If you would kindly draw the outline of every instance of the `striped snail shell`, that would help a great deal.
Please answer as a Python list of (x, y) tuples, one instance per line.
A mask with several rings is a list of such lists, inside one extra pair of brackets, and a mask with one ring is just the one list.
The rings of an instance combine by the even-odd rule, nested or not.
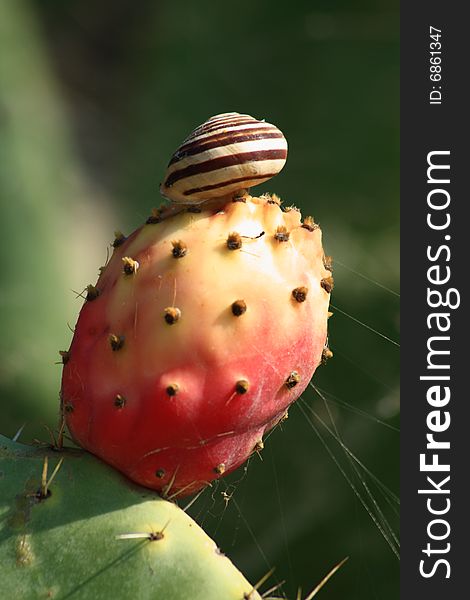
[(192, 204), (234, 193), (266, 181), (280, 172), (286, 162), (287, 154), (287, 142), (281, 131), (275, 126), (247, 115), (231, 112), (213, 116), (193, 131), (183, 142), (173, 155), (168, 165), (164, 180), (160, 188), (161, 194), (176, 203)]

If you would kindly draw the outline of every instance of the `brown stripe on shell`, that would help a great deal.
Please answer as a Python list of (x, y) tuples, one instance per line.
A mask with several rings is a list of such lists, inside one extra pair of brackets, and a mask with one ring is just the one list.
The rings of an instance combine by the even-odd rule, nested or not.
[(217, 132), (222, 133), (228, 133), (235, 128), (243, 129), (251, 127), (255, 125), (256, 127), (268, 129), (275, 126), (264, 121), (260, 121), (250, 118), (248, 119), (243, 119), (227, 121), (225, 123), (213, 125), (210, 123), (206, 125), (201, 129), (192, 133), (185, 141), (185, 143), (195, 139), (202, 139)]
[(214, 124), (210, 123), (205, 124), (201, 129), (196, 130), (184, 141), (189, 143), (192, 139), (203, 138), (215, 131), (226, 132), (233, 128), (238, 128), (242, 129), (248, 127), (255, 126), (262, 128), (269, 128), (274, 126), (264, 121), (259, 121), (251, 117), (249, 118), (241, 118), (229, 120), (219, 123)]
[(249, 115), (237, 113), (238, 112), (230, 112), (228, 113), (224, 113), (212, 116), (193, 130), (193, 132), (189, 135), (193, 135), (195, 131), (200, 130), (210, 124), (220, 123), (237, 118), (245, 118), (249, 117)]
[(199, 129), (194, 132), (190, 137), (194, 137), (219, 129), (223, 130), (229, 127), (235, 126), (247, 123), (251, 123), (255, 121), (251, 118), (243, 117), (238, 117), (216, 122), (209, 122), (205, 124)]
[(183, 142), (181, 146), (184, 146), (191, 143), (204, 141), (212, 136), (219, 135), (229, 135), (235, 133), (233, 132), (248, 130), (255, 128), (263, 130), (275, 130), (278, 129), (268, 123), (261, 122), (254, 120), (244, 120), (239, 122), (232, 122), (222, 126), (211, 127), (194, 133)]
[[(274, 149), (272, 150), (265, 150), (239, 153), (231, 155), (224, 156), (193, 164), (181, 169), (172, 172), (167, 178), (164, 185), (170, 187), (179, 180), (199, 174), (217, 170), (232, 166), (236, 166), (244, 163), (278, 159), (285, 160), (287, 156), (287, 149)], [(249, 179), (248, 175), (245, 179)]]
[(271, 131), (265, 134), (266, 130), (255, 129), (253, 130), (246, 130), (248, 133), (244, 130), (237, 132), (232, 132), (222, 135), (217, 134), (206, 139), (213, 141), (202, 140), (194, 142), (183, 147), (174, 154), (167, 166), (170, 166), (189, 156), (193, 156), (214, 148), (222, 147), (233, 144), (264, 139), (268, 139), (283, 138), (283, 133)]
[(202, 142), (211, 137), (217, 135), (230, 135), (239, 131), (248, 131), (254, 128), (267, 131), (274, 131), (278, 129), (267, 123), (252, 121), (245, 121), (238, 123), (231, 123), (223, 127), (212, 127), (206, 130), (199, 132), (198, 135), (192, 136), (184, 141), (183, 145), (185, 145), (196, 142)]
[(236, 183), (240, 183), (249, 181), (260, 180), (266, 180), (273, 177), (278, 173), (269, 173), (261, 175), (253, 176), (249, 178), (246, 176), (235, 178), (214, 184), (204, 186), (197, 188), (192, 188), (184, 191), (182, 195), (189, 196), (196, 193), (198, 193), (218, 189), (222, 189), (226, 187), (230, 186)]
[(193, 131), (187, 140), (207, 132), (212, 131), (218, 128), (222, 129), (225, 128), (246, 123), (256, 122), (257, 120), (252, 117), (245, 115), (237, 115), (239, 116), (234, 116), (224, 119), (214, 121), (210, 119), (206, 122)]
[(219, 124), (208, 124), (203, 127), (192, 132), (183, 142), (183, 144), (186, 144), (214, 133), (215, 132), (221, 133), (228, 130), (230, 128), (236, 127), (247, 126), (257, 124), (255, 121), (248, 119), (241, 119), (237, 121), (227, 121), (223, 123)]
[(227, 128), (220, 128), (220, 131), (210, 132), (206, 134), (198, 136), (190, 136), (179, 148), (177, 152), (184, 151), (191, 146), (211, 141), (216, 138), (220, 138), (229, 137), (237, 134), (256, 132), (280, 132), (275, 126), (265, 123), (255, 121), (238, 125), (236, 129), (227, 130)]

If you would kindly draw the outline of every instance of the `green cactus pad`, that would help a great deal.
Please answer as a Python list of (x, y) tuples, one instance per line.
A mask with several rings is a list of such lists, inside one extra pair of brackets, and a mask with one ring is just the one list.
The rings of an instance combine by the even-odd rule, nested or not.
[[(259, 600), (260, 596), (217, 546), (184, 511), (150, 491), (134, 485), (87, 453), (71, 449), (59, 451), (22, 445), (0, 436), (0, 585), (3, 598), (19, 600), (51, 599), (58, 600), (128, 600)], [(50, 478), (62, 457), (62, 463), (45, 494), (44, 482)], [(43, 466), (47, 456), (47, 478)]]

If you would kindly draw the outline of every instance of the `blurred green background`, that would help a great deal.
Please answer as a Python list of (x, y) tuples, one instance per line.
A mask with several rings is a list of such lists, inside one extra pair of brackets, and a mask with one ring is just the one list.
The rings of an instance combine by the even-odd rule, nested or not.
[[(283, 173), (256, 191), (274, 191), (322, 224), (326, 251), (336, 259), (330, 343), (336, 357), (317, 372), (314, 382), (329, 401), (325, 402), (312, 390), (304, 394), (304, 403), (292, 407), (288, 421), (270, 436), (260, 461), (257, 456), (227, 481), (202, 496), (192, 507), (191, 512), (254, 583), (273, 566), (277, 567), (269, 582), (287, 581), (281, 590), (294, 599), (300, 586), (306, 594), (340, 560), (349, 555), (349, 562), (331, 579), (319, 597), (392, 600), (398, 597), (398, 562), (380, 530), (391, 538), (380, 512), (394, 531), (398, 530), (398, 505), (362, 468), (355, 464), (321, 422), (391, 490), (398, 493), (398, 401), (399, 353), (396, 345), (359, 324), (359, 320), (394, 340), (398, 338), (399, 232), (399, 14), (396, 0), (257, 2), (172, 1), (0, 0), (0, 244), (2, 265), (0, 279), (0, 430), (10, 436), (27, 421), (21, 440), (46, 435), (40, 423), (56, 424), (60, 370), (58, 349), (67, 349), (81, 302), (76, 293), (95, 280), (116, 228), (130, 233), (160, 201), (158, 186), (171, 153), (191, 129), (213, 114), (230, 111), (245, 112), (277, 124), (289, 139), (289, 159)], [(352, 487), (359, 493), (377, 522), (370, 517)], [(335, 458), (329, 454), (313, 428), (319, 432)]]

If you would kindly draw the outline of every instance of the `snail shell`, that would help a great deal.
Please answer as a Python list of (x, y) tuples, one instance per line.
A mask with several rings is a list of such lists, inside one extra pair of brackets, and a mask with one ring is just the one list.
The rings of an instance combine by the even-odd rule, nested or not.
[(168, 165), (164, 180), (160, 188), (161, 193), (173, 202), (189, 204), (224, 196), (264, 182), (279, 173), (285, 164), (287, 156), (287, 142), (281, 131), (275, 126), (247, 115), (231, 112), (213, 116), (193, 131), (184, 141), (173, 155)]

